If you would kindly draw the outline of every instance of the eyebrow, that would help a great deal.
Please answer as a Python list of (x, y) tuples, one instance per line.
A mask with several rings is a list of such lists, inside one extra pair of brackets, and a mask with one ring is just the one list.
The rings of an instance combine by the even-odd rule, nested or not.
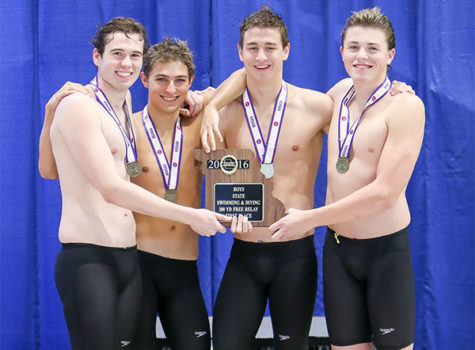
[[(155, 75), (154, 74), (154, 78), (159, 78), (161, 77), (170, 78), (171, 76), (164, 74), (159, 73)], [(176, 75), (178, 76), (174, 76), (174, 78), (188, 78), (188, 76), (186, 75)]]
[[(122, 48), (113, 48), (109, 51), (114, 52), (116, 51), (125, 52), (126, 50)], [(142, 54), (142, 52), (138, 50), (135, 50), (131, 52), (136, 53), (143, 55)]]
[[(278, 44), (274, 42), (265, 42), (264, 45), (267, 46), (278, 46)], [(258, 43), (256, 42), (249, 42), (248, 44), (247, 42), (245, 46), (249, 46), (258, 45)]]

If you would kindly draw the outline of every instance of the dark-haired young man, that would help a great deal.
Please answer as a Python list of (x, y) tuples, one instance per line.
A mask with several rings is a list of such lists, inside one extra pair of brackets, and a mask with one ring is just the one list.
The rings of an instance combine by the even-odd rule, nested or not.
[[(58, 255), (55, 268), (55, 279), (62, 303), (73, 349), (107, 349), (130, 348), (136, 328), (140, 306), (141, 278), (139, 273), (135, 234), (135, 222), (131, 211), (189, 224), (196, 233), (209, 236), (226, 230), (217, 220), (228, 220), (223, 216), (206, 210), (184, 207), (165, 200), (129, 182), (129, 177), (137, 176), (140, 172), (129, 114), (131, 109), (126, 103), (129, 88), (136, 80), (140, 72), (147, 41), (145, 28), (131, 19), (115, 18), (100, 28), (94, 40), (93, 62), (97, 67), (97, 75), (91, 82), (90, 88), (96, 96), (97, 101), (77, 92), (64, 97), (58, 105), (50, 128), (44, 128), (40, 143), (41, 154), (39, 168), (43, 176), (54, 174), (57, 166), (63, 201), (59, 238), (63, 246)], [(50, 146), (46, 136), (50, 137), (54, 158), (48, 152)]]

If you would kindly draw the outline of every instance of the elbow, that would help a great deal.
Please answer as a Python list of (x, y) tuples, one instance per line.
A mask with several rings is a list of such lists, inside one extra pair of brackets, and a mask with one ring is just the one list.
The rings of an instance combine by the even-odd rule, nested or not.
[(99, 192), (102, 196), (104, 200), (108, 203), (112, 204), (119, 205), (119, 200), (120, 186), (119, 182), (114, 181), (110, 181), (110, 182), (98, 184), (97, 188)]
[(397, 197), (394, 196), (391, 191), (387, 190), (382, 190), (378, 192), (378, 193), (376, 201), (377, 203), (376, 207), (380, 209), (382, 211), (388, 210), (394, 207)]

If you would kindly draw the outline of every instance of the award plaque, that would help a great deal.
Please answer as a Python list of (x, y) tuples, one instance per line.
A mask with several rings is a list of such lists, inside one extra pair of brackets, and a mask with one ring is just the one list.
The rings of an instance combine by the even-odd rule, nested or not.
[[(195, 158), (201, 163), (200, 168), (206, 179), (206, 208), (225, 215), (233, 216), (240, 215), (247, 216), (254, 227), (267, 227), (285, 215), (285, 208), (281, 201), (271, 196), (272, 186), (272, 179), (267, 179), (261, 172), (261, 165), (254, 153), (249, 150), (223, 149), (208, 153), (202, 150), (195, 149)], [(228, 226), (231, 223), (222, 223)]]

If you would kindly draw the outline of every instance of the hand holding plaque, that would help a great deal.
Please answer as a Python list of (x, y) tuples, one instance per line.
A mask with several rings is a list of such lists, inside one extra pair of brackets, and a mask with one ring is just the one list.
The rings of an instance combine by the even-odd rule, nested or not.
[(194, 150), (196, 159), (201, 162), (201, 171), (206, 177), (206, 208), (219, 213), (230, 216), (240, 215), (247, 216), (254, 227), (267, 227), (285, 215), (285, 208), (281, 201), (271, 195), (273, 185), (271, 179), (265, 178), (260, 169), (261, 165), (252, 151), (248, 150), (222, 149), (207, 154), (202, 150)]

